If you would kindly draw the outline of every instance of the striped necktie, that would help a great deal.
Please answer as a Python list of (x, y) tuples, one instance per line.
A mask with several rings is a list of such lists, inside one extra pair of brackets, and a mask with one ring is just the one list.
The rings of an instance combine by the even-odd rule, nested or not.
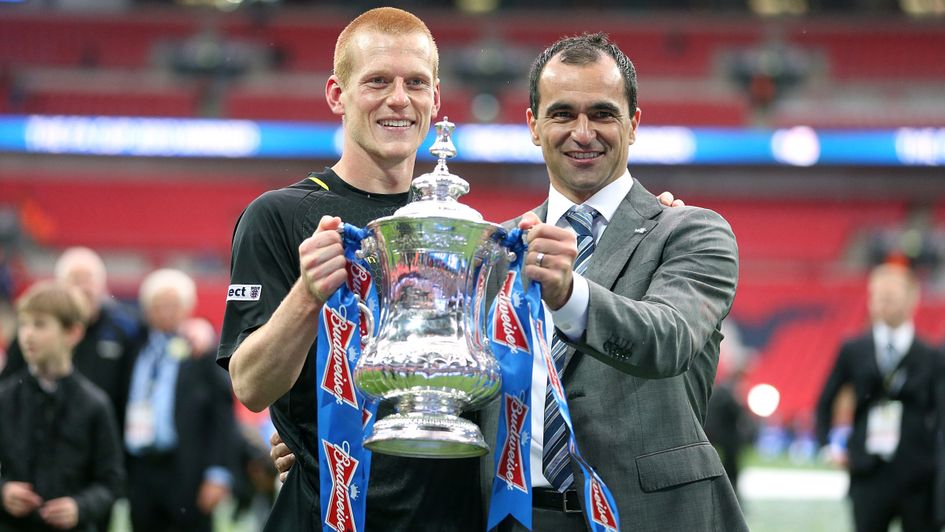
[[(543, 473), (553, 487), (562, 492), (572, 485), (574, 480), (568, 450), (569, 433), (549, 385), (546, 392), (544, 416), (544, 433), (542, 459)], [(564, 215), (577, 234), (578, 253), (573, 268), (576, 273), (584, 273), (595, 246), (592, 230), (593, 218), (598, 213), (592, 208), (585, 205), (571, 207)], [(552, 340), (551, 354), (559, 375), (563, 368), (567, 344), (555, 336)]]
[(891, 375), (897, 366), (900, 358), (900, 354), (891, 341), (884, 350), (880, 350), (878, 358), (878, 365), (882, 375), (886, 378)]

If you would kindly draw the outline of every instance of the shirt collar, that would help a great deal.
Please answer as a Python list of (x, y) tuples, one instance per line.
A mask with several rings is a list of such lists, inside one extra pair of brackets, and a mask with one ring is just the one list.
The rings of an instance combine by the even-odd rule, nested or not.
[(883, 323), (878, 323), (874, 324), (873, 329), (874, 339), (878, 348), (884, 348), (891, 343), (896, 350), (901, 354), (905, 354), (910, 348), (914, 338), (915, 330), (913, 322), (907, 322), (894, 329)]
[(66, 374), (54, 380), (49, 380), (38, 376), (35, 367), (27, 365), (30, 378), (26, 381), (31, 383), (34, 388), (48, 395), (57, 396), (60, 390), (71, 381), (74, 373), (74, 368)]
[[(617, 209), (632, 187), (633, 183), (629, 170), (625, 170), (624, 174), (616, 180), (606, 186), (595, 194), (584, 203), (592, 207), (609, 223), (613, 217)], [(552, 186), (549, 186), (549, 197), (546, 223), (557, 225), (559, 221), (567, 211), (575, 204)]]

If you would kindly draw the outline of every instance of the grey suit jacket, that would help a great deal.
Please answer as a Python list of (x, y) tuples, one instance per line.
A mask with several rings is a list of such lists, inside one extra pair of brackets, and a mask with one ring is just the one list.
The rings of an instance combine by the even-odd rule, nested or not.
[[(734, 236), (725, 220), (712, 211), (694, 207), (666, 208), (636, 180), (600, 239), (584, 275), (590, 287), (586, 334), (570, 347), (562, 377), (580, 451), (611, 489), (618, 506), (623, 531), (712, 531), (729, 532), (747, 529), (736, 498), (718, 456), (701, 428), (718, 362), (721, 322), (731, 308), (738, 276), (738, 254)], [(482, 410), (482, 422), (487, 441), (493, 442), (499, 413), (494, 403)], [(483, 494), (487, 501), (491, 487), (493, 456), (483, 460)], [(579, 467), (572, 465), (578, 490), (583, 501), (583, 477)], [(534, 211), (542, 219), (546, 218), (546, 203)]]

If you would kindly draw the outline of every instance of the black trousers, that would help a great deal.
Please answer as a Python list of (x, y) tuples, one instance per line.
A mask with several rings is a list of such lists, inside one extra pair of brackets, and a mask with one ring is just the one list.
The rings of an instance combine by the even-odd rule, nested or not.
[(855, 528), (857, 532), (887, 532), (891, 523), (896, 517), (900, 517), (903, 532), (934, 532), (941, 529), (935, 525), (933, 501), (934, 480), (931, 473), (924, 479), (903, 479), (893, 464), (883, 463), (878, 469), (866, 475), (852, 475), (850, 483), (850, 495), (852, 502)]
[(305, 531), (321, 530), (321, 525), (318, 515), (320, 510), (316, 503), (317, 499), (311, 489), (304, 481), (302, 468), (297, 462), (290, 470), (273, 506), (262, 532)]
[[(532, 514), (532, 532), (586, 532), (588, 528), (583, 513), (566, 513), (562, 511), (540, 508), (534, 508)], [(526, 528), (510, 517), (508, 517), (495, 528), (495, 532), (527, 532)]]
[(173, 453), (147, 457), (129, 457), (128, 469), (129, 473), (129, 501), (132, 525), (134, 532), (212, 532), (212, 520), (210, 515), (202, 513), (196, 506), (197, 494), (191, 489), (183, 489), (177, 476), (176, 458)]

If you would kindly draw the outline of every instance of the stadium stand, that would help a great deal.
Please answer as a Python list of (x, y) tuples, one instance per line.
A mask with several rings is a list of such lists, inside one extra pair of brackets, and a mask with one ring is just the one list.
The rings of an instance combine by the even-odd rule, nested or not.
[[(866, 19), (845, 23), (799, 17), (760, 21), (748, 16), (681, 17), (616, 13), (611, 17), (514, 14), (498, 17), (466, 17), (436, 11), (425, 17), (437, 38), (442, 56), (443, 114), (460, 123), (476, 121), (522, 123), (527, 102), (526, 69), (520, 62), (563, 34), (604, 29), (632, 56), (641, 75), (640, 98), (644, 125), (869, 127), (942, 126), (945, 122), (941, 85), (945, 78), (945, 26), (918, 21)], [(330, 72), (335, 35), (350, 18), (343, 11), (281, 10), (263, 19), (240, 12), (193, 15), (177, 9), (142, 9), (95, 15), (0, 7), (0, 113), (166, 116), (338, 122), (323, 101), (324, 82)], [(781, 419), (786, 422), (808, 414), (840, 340), (865, 325), (863, 286), (868, 263), (860, 249), (871, 232), (904, 226), (915, 212), (907, 191), (883, 196), (851, 186), (834, 199), (812, 192), (786, 198), (772, 193), (737, 199), (705, 195), (711, 186), (693, 178), (675, 192), (689, 203), (713, 208), (728, 218), (739, 241), (742, 264), (740, 287), (731, 316), (747, 347), (754, 352), (745, 382), (775, 384), (782, 392)], [(213, 172), (176, 169), (172, 180), (137, 174), (49, 171), (0, 165), (0, 207), (15, 210), (30, 239), (26, 251), (47, 254), (73, 244), (90, 245), (122, 260), (134, 253), (141, 261), (119, 278), (118, 292), (134, 293), (133, 280), (145, 270), (182, 257), (191, 264), (208, 259), (200, 280), (200, 313), (220, 325), (231, 231), (242, 208), (258, 193), (301, 176), (234, 180)], [(492, 220), (508, 219), (544, 198), (544, 186), (522, 181), (501, 192), (494, 183), (475, 187), (465, 201)], [(226, 52), (212, 61), (181, 66), (180, 47), (209, 29)], [(930, 292), (919, 314), (918, 328), (936, 343), (945, 337), (945, 300)], [(505, 64), (459, 64), (485, 45), (498, 46)], [(473, 87), (468, 81), (483, 77), (490, 67), (519, 74)], [(937, 201), (927, 228), (945, 231), (945, 203), (938, 197)], [(41, 276), (49, 271), (26, 259), (24, 276)], [(705, 182), (724, 179), (725, 170), (704, 170)], [(772, 64), (794, 68), (786, 80)], [(500, 166), (480, 172), (502, 173)]]
[(234, 87), (227, 91), (223, 97), (221, 104), (222, 115), (228, 118), (239, 119), (303, 121), (333, 121), (335, 117), (325, 103), (324, 94), (324, 82), (323, 84), (309, 86), (307, 93), (294, 93), (278, 92), (270, 88)]

